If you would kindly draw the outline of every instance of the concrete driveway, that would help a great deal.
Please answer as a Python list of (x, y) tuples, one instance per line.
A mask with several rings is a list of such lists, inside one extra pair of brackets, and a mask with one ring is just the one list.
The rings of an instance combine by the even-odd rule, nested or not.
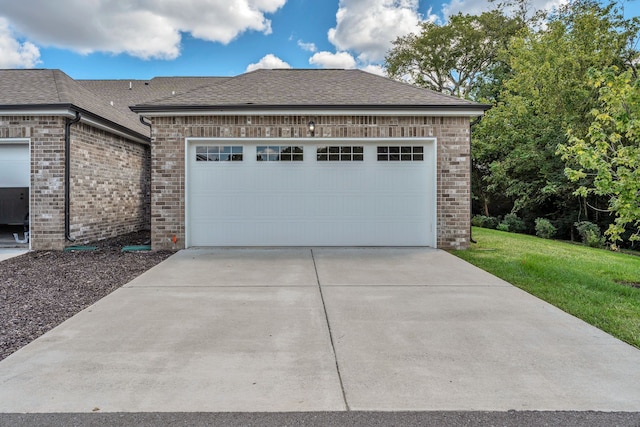
[(191, 249), (180, 252), (1, 362), (0, 367), (0, 412), (170, 412), (404, 410), (572, 410), (635, 411), (640, 410), (640, 351), (614, 338), (443, 251), (431, 249)]
[(28, 252), (28, 249), (12, 248), (0, 248), (0, 261), (3, 261), (23, 254)]

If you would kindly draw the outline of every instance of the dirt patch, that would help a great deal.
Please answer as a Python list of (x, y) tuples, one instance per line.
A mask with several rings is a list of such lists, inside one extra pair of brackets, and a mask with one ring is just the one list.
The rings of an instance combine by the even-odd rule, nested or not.
[(620, 281), (616, 281), (616, 283), (626, 286), (632, 287), (635, 288), (640, 288), (640, 282), (634, 282)]
[(99, 248), (94, 251), (71, 252), (55, 251), (42, 251), (32, 252), (0, 262), (0, 361), (15, 351), (97, 301), (170, 256), (172, 252), (121, 252), (122, 246), (146, 244), (150, 234), (142, 231), (92, 244)]

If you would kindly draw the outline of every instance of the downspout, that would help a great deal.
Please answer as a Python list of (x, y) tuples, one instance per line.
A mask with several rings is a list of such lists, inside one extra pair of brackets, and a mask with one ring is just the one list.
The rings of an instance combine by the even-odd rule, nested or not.
[[(149, 144), (148, 172), (146, 177), (148, 186), (145, 189), (146, 193), (145, 197), (148, 196), (147, 203), (145, 207), (147, 211), (145, 214), (145, 222), (149, 221), (148, 222), (148, 226), (151, 230), (151, 177), (152, 173), (151, 144)], [(145, 121), (144, 116), (139, 116), (140, 123), (148, 127), (150, 131), (149, 135), (151, 140), (152, 134), (152, 124)]]
[(80, 121), (81, 117), (80, 113), (76, 110), (76, 117), (72, 119), (67, 118), (65, 122), (65, 172), (64, 176), (65, 180), (65, 197), (64, 204), (65, 214), (64, 218), (65, 222), (65, 239), (71, 242), (76, 241), (70, 235), (70, 197), (71, 189), (70, 178), (71, 156), (71, 152), (70, 129), (72, 125)]
[(149, 127), (150, 131), (150, 136), (151, 138), (151, 134), (152, 124), (145, 121), (143, 116), (140, 116), (139, 119), (140, 122), (144, 125), (148, 127)]
[[(474, 120), (470, 123), (470, 179), (470, 215), (472, 212), (472, 187), (471, 183), (473, 170), (473, 159), (471, 151), (471, 136), (473, 127), (479, 123), (481, 119), (481, 115)], [(470, 223), (470, 242), (475, 244), (478, 242), (473, 239), (472, 232), (472, 226)]]

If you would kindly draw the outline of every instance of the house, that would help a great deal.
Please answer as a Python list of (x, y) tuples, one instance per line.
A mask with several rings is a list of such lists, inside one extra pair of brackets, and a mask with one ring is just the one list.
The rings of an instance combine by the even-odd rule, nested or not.
[(74, 80), (60, 70), (0, 70), (0, 232), (18, 231), (21, 238), (24, 224), (29, 229), (31, 250), (61, 249), (72, 244), (80, 244), (150, 228), (150, 130), (129, 107), (137, 103), (188, 90), (222, 78), (157, 78), (149, 81), (131, 80)]
[(259, 70), (205, 85), (194, 90), (139, 104), (131, 108), (152, 124), (151, 221), (152, 242), (155, 248), (172, 249), (194, 246), (424, 246), (448, 248), (466, 248), (470, 239), (470, 119), (481, 115), (488, 107), (356, 70)]
[[(123, 112), (97, 96), (59, 70), (0, 70), (0, 198), (0, 224), (4, 225), (27, 221), (30, 233), (31, 248), (35, 250), (62, 249), (73, 241), (83, 242), (101, 239), (141, 229), (148, 223), (145, 201), (149, 183), (147, 175), (150, 160), (149, 128), (140, 123), (136, 115)], [(27, 203), (17, 207), (16, 197)]]
[[(153, 249), (177, 249), (196, 246), (429, 246), (445, 248), (466, 248), (470, 240), (470, 119), (481, 115), (487, 107), (356, 70), (259, 70), (234, 77), (186, 77), (104, 81), (74, 80), (57, 70), (0, 70), (0, 159), (22, 147), (21, 182), (12, 182), (0, 173), (0, 187), (28, 189), (32, 249), (59, 249), (72, 243), (89, 241), (150, 227)], [(24, 165), (27, 150), (31, 167), (27, 175)]]

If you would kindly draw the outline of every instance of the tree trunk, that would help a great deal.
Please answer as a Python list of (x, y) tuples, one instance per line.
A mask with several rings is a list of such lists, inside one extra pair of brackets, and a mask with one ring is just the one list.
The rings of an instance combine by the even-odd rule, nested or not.
[(489, 217), (490, 216), (489, 212), (488, 205), (487, 197), (483, 194), (482, 198), (483, 200), (483, 204), (484, 212), (485, 216)]

